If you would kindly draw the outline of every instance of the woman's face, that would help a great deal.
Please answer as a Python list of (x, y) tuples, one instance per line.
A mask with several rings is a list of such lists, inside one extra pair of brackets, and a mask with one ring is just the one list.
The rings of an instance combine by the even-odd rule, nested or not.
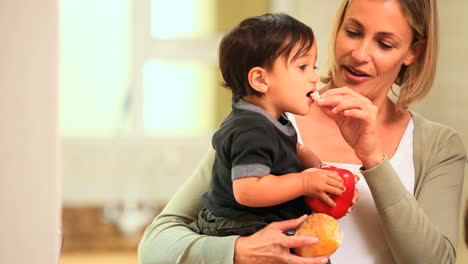
[(411, 64), (415, 58), (411, 45), (413, 37), (412, 30), (400, 8), (399, 0), (352, 0), (348, 6), (343, 22), (338, 31), (335, 44), (335, 77), (332, 81), (336, 87), (347, 86), (372, 100), (386, 98), (388, 92), (395, 80), (402, 66)]

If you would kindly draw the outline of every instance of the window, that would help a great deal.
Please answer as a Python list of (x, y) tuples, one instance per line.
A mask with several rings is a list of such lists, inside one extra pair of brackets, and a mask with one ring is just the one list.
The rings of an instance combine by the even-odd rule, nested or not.
[(72, 204), (126, 203), (132, 206), (137, 202), (165, 201), (172, 195), (192, 172), (210, 144), (211, 135), (231, 109), (231, 94), (219, 85), (221, 80), (217, 64), (218, 44), (223, 33), (247, 16), (265, 13), (268, 7), (268, 0), (190, 0), (178, 1), (154, 0), (60, 0), (60, 128), (62, 148), (63, 200), (65, 206)]
[[(131, 35), (129, 27), (130, 23), (129, 2), (121, 0), (81, 1), (64, 0), (60, 2), (60, 121), (60, 131), (63, 136), (113, 136), (119, 128), (122, 109), (123, 99), (130, 83), (130, 68), (131, 64), (129, 39)], [(105, 13), (105, 19), (101, 18)]]
[(170, 136), (196, 134), (211, 134), (230, 110), (230, 94), (218, 85), (221, 81), (217, 65), (217, 54), (218, 44), (224, 32), (232, 27), (245, 17), (268, 12), (269, 1), (182, 0), (178, 1), (154, 0), (104, 0), (98, 1), (86, 0), (82, 1), (62, 0), (60, 5), (61, 10), (60, 113), (60, 129), (63, 137), (109, 137), (120, 135)]

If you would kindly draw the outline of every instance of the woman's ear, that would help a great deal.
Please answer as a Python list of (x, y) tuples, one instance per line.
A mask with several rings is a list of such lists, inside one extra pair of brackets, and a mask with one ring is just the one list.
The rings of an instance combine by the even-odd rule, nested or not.
[(419, 58), (424, 51), (426, 47), (427, 41), (425, 40), (420, 40), (414, 44), (413, 45), (411, 48), (410, 54), (407, 56), (403, 62), (404, 65), (407, 66), (411, 65), (411, 64)]
[(264, 68), (260, 67), (255, 67), (251, 69), (250, 70), (248, 74), (248, 80), (251, 87), (258, 92), (265, 94), (269, 89), (268, 83), (267, 80), (267, 72)]

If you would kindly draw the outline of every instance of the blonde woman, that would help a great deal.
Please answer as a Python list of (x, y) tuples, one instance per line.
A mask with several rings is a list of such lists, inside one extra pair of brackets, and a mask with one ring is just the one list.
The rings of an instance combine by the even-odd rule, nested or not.
[[(353, 212), (340, 220), (340, 227), (345, 233), (344, 243), (331, 258), (332, 263), (455, 263), (460, 202), (466, 155), (460, 136), (450, 128), (430, 121), (418, 114), (408, 110), (408, 106), (424, 98), (432, 86), (437, 62), (438, 34), (436, 0), (344, 0), (338, 12), (332, 34), (329, 74), (320, 100), (306, 117), (296, 116), (297, 130), (304, 144), (310, 148), (325, 162), (349, 169), (362, 176), (357, 185), (360, 196)], [(301, 258), (290, 253), (289, 248), (316, 243), (314, 238), (287, 237), (281, 232), (298, 227), (302, 219), (273, 223), (251, 236), (209, 237), (195, 234), (186, 227), (196, 217), (201, 205), (199, 196), (208, 189), (214, 153), (210, 150), (193, 175), (172, 199), (164, 210), (147, 229), (139, 247), (140, 263), (327, 263), (327, 258)], [(391, 100), (387, 94), (397, 93), (396, 100)], [(392, 91), (393, 84), (398, 84), (400, 88)]]

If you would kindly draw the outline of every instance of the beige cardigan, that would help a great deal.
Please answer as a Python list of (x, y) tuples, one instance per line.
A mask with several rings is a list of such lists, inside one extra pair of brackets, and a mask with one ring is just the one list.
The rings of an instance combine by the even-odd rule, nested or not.
[[(428, 264), (455, 263), (455, 251), (457, 243), (459, 211), (466, 159), (466, 153), (462, 140), (456, 132), (445, 126), (429, 121), (416, 113), (412, 112), (414, 124), (413, 157), (416, 177), (414, 196), (405, 189), (398, 176), (387, 159), (376, 167), (362, 172), (371, 191), (379, 213), (386, 241), (390, 248), (396, 263), (405, 264), (423, 263)], [(147, 228), (140, 243), (138, 251), (140, 264), (186, 263), (232, 263), (236, 236), (224, 237), (209, 237), (196, 234), (187, 228), (187, 224), (194, 220), (202, 206), (200, 197), (209, 187), (212, 166), (214, 161), (214, 150), (211, 149), (204, 157), (193, 174), (172, 198), (164, 209)]]

